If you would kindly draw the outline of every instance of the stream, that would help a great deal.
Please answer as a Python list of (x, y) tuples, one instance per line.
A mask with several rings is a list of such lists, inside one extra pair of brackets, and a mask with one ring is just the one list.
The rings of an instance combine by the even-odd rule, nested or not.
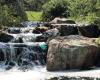
[(35, 40), (37, 36), (41, 36), (43, 34), (34, 34), (30, 32), (28, 33), (20, 33), (16, 34), (8, 33), (7, 34), (14, 37), (14, 38), (6, 43), (4, 42), (0, 42), (0, 80), (45, 80), (49, 79), (53, 77), (67, 76), (76, 77), (89, 77), (100, 78), (99, 73), (100, 75), (100, 69), (98, 68), (97, 68), (90, 70), (84, 71), (86, 70), (82, 71), (76, 70), (58, 71), (57, 72), (53, 71), (55, 72), (50, 72), (46, 70), (46, 57), (47, 49), (48, 45), (44, 42), (35, 42)]

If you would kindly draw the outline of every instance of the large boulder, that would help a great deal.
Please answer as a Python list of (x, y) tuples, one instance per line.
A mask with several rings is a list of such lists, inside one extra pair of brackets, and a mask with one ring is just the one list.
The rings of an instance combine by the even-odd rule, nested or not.
[[(95, 66), (100, 67), (100, 53), (98, 53), (97, 58), (96, 57)], [(99, 48), (100, 48), (100, 37), (99, 38), (96, 38), (95, 42), (96, 42), (97, 45), (99, 46)], [(100, 50), (100, 49), (99, 49)], [(99, 51), (100, 52), (100, 51)]]
[(49, 47), (47, 55), (47, 70), (52, 71), (60, 70), (73, 69), (87, 69), (93, 66), (94, 65), (95, 59), (98, 53), (99, 49), (97, 45), (95, 44), (94, 39), (92, 39), (85, 37), (76, 35), (75, 37), (75, 35), (71, 35), (71, 36), (62, 37), (58, 37), (54, 39), (52, 39), (49, 43)]
[(62, 36), (75, 35), (79, 34), (80, 35), (87, 37), (94, 38), (96, 38), (100, 36), (100, 30), (99, 30), (97, 25), (91, 24), (52, 24), (53, 28), (58, 28), (61, 35)]
[(44, 33), (44, 32), (48, 30), (48, 27), (36, 27), (33, 31), (33, 33), (38, 34)]
[(97, 25), (91, 24), (85, 24), (83, 25), (79, 25), (78, 28), (81, 35), (92, 38), (96, 38), (100, 36), (100, 30), (99, 30)]
[(56, 24), (53, 26), (56, 26), (59, 30), (61, 36), (76, 35), (78, 35), (78, 31), (77, 26), (76, 24)]

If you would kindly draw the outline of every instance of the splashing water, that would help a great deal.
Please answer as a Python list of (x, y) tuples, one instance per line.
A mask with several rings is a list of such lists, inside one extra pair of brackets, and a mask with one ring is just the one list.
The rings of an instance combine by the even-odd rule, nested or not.
[(36, 38), (37, 37), (42, 35), (43, 34), (39, 34), (27, 33), (23, 33), (19, 34), (8, 34), (14, 37), (15, 38), (10, 41), (12, 43), (20, 43), (19, 39), (20, 37), (23, 41), (23, 43), (26, 42), (35, 42)]
[[(8, 70), (17, 64), (19, 67), (20, 65), (20, 68), (24, 70), (25, 69), (30, 69), (36, 65), (45, 65), (45, 55), (46, 57), (45, 51), (47, 45), (45, 45), (47, 44), (43, 42), (39, 43), (32, 43), (29, 42), (25, 43), (0, 43), (0, 62), (2, 62), (6, 64), (4, 65), (9, 65), (9, 67), (5, 68)], [(43, 46), (45, 46), (45, 50), (44, 47), (42, 49), (42, 45)]]

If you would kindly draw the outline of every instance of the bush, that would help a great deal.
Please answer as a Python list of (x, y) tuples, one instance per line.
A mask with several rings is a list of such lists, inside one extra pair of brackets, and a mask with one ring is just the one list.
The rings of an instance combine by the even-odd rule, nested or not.
[(56, 17), (66, 17), (70, 16), (69, 13), (68, 7), (67, 6), (68, 4), (66, 0), (50, 0), (50, 1), (43, 5), (43, 13), (42, 17), (44, 21), (49, 21), (55, 18)]
[(70, 9), (70, 14), (73, 19), (74, 16), (75, 20), (77, 20), (83, 22), (87, 23), (86, 22), (92, 23), (90, 22), (94, 23), (95, 19), (97, 21), (99, 18), (100, 20), (100, 9), (99, 4), (100, 6), (100, 0), (69, 0), (69, 4), (68, 8)]
[[(27, 17), (21, 2), (19, 3), (17, 0), (12, 2), (11, 4), (8, 0), (6, 1), (5, 1), (1, 4), (0, 5), (0, 27), (3, 26), (20, 26), (20, 22), (27, 20)], [(12, 0), (10, 0), (10, 1), (11, 1)]]

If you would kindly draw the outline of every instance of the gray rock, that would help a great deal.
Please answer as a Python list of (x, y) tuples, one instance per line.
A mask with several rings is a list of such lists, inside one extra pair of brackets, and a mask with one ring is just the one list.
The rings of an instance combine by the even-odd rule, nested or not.
[(59, 30), (61, 36), (76, 35), (80, 34), (78, 32), (77, 25), (73, 24), (59, 24), (57, 25), (58, 24), (54, 25), (57, 26)]
[(58, 28), (61, 35), (62, 36), (74, 35), (78, 35), (78, 34), (83, 36), (92, 38), (96, 38), (100, 36), (100, 31), (97, 25), (91, 24), (52, 24), (53, 29), (54, 28)]
[(37, 37), (36, 40), (38, 42), (47, 42), (48, 44), (49, 40), (50, 40), (59, 35), (60, 35), (59, 30), (55, 28), (53, 29), (47, 30), (47, 31), (42, 34), (42, 35)]
[(76, 35), (76, 36), (71, 35), (71, 36), (62, 37), (58, 37), (54, 39), (52, 39), (49, 43), (49, 47), (47, 55), (47, 70), (52, 71), (62, 70), (71, 69), (85, 69), (83, 68), (87, 69), (91, 67), (93, 67), (95, 59), (98, 53), (99, 48), (98, 47), (93, 41), (95, 40), (89, 38)]
[(0, 32), (0, 42), (7, 42), (11, 41), (14, 37), (8, 34), (2, 32), (1, 34)]
[(80, 34), (84, 36), (92, 38), (96, 38), (100, 36), (100, 31), (97, 25), (92, 24), (88, 24), (86, 25), (82, 25), (78, 27), (79, 29)]

